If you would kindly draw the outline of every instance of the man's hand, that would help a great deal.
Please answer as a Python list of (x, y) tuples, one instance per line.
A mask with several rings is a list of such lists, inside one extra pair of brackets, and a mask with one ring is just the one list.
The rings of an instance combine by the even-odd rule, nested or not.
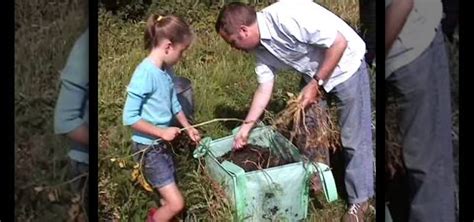
[(248, 141), (249, 133), (251, 129), (252, 124), (246, 124), (244, 123), (241, 127), (239, 131), (236, 135), (234, 139), (233, 146), (234, 149), (241, 149), (246, 145)]
[(319, 86), (318, 85), (316, 81), (316, 80), (313, 79), (303, 88), (301, 92), (300, 99), (301, 105), (305, 108), (316, 102), (318, 95)]

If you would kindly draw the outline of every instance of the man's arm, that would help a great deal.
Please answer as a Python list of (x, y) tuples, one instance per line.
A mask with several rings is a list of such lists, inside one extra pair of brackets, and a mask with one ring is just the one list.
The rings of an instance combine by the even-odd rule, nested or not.
[(251, 106), (244, 123), (236, 136), (234, 142), (233, 147), (238, 148), (242, 148), (247, 142), (248, 137), (250, 131), (258, 119), (262, 114), (270, 100), (273, 88), (274, 80), (260, 84), (257, 89), (254, 95)]
[[(301, 2), (305, 5), (301, 9), (302, 11), (297, 13), (293, 12), (288, 16), (282, 16), (281, 23), (282, 31), (291, 36), (300, 42), (316, 47), (315, 53), (319, 53), (324, 50), (324, 58), (320, 63), (317, 71), (314, 76), (324, 81), (330, 79), (331, 75), (341, 59), (348, 44), (346, 38), (338, 31), (337, 27), (338, 21), (335, 17), (326, 19), (322, 18), (321, 14), (326, 12), (326, 9), (313, 2)], [(302, 92), (302, 105), (306, 106), (313, 102), (316, 98), (316, 94), (318, 87), (317, 81), (311, 81)]]
[(246, 128), (251, 128), (255, 123), (260, 116), (261, 116), (269, 102), (271, 97), (274, 82), (272, 79), (272, 81), (260, 84), (259, 85), (255, 93), (254, 94), (251, 106), (249, 111), (245, 120), (244, 126), (248, 127)]
[(385, 56), (387, 56), (393, 44), (400, 33), (408, 17), (414, 6), (414, 0), (392, 0), (386, 9), (385, 18)]
[[(327, 49), (325, 49), (324, 58), (318, 70), (315, 74), (318, 78), (325, 81), (329, 79), (335, 68), (341, 59), (344, 52), (347, 47), (347, 41), (343, 35), (339, 32), (337, 32), (336, 37), (332, 45)], [(302, 91), (303, 96), (302, 101), (303, 107), (306, 107), (315, 101), (317, 94), (319, 86), (316, 80), (313, 78), (308, 84)]]
[(316, 74), (320, 79), (325, 80), (329, 79), (335, 68), (341, 59), (344, 52), (347, 47), (347, 41), (343, 35), (339, 32), (338, 31), (334, 42), (329, 48), (325, 50), (324, 57), (324, 59), (321, 64)]

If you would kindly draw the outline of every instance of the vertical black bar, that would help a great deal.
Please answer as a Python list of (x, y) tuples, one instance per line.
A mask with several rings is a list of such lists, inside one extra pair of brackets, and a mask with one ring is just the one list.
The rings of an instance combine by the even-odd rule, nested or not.
[(4, 69), (2, 77), (2, 87), (1, 91), (2, 97), (2, 107), (0, 112), (3, 120), (2, 123), (3, 133), (1, 133), (1, 140), (2, 142), (0, 166), (1, 176), (0, 185), (1, 195), (0, 199), (2, 203), (0, 209), (0, 222), (9, 221), (14, 221), (15, 214), (14, 211), (14, 157), (14, 128), (15, 130), (14, 121), (14, 38), (14, 5), (12, 0), (4, 2), (3, 22), (3, 26), (7, 33), (3, 35), (4, 44), (3, 48), (4, 54), (2, 61)]
[(89, 134), (90, 132), (89, 140), (90, 144), (89, 157), (89, 202), (90, 216), (89, 221), (98, 221), (98, 104), (98, 39), (98, 2), (91, 0), (89, 0), (89, 26), (90, 30), (89, 43), (89, 108), (90, 115), (89, 122)]
[(360, 20), (361, 25), (360, 26), (363, 38), (366, 43), (367, 52), (365, 56), (366, 60), (371, 66), (375, 57), (376, 49), (376, 21), (377, 23), (376, 16), (376, 0), (359, 0)]
[(384, 178), (385, 170), (385, 100), (385, 28), (385, 3), (379, 0), (376, 5), (376, 195), (376, 221), (384, 221), (385, 217), (384, 213), (385, 211), (385, 182)]

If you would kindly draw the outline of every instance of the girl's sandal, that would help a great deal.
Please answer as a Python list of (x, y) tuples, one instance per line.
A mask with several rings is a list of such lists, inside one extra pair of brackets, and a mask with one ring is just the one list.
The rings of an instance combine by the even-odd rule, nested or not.
[(155, 220), (153, 218), (154, 215), (157, 210), (157, 208), (154, 208), (154, 207), (150, 209), (148, 213), (148, 216), (146, 222), (155, 222)]

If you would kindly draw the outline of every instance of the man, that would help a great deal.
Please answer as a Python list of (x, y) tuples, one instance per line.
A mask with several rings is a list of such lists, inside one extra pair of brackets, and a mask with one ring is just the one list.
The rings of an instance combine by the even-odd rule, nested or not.
[(341, 19), (321, 6), (311, 1), (279, 1), (257, 13), (253, 7), (240, 3), (230, 3), (221, 10), (216, 23), (216, 30), (224, 40), (234, 48), (255, 54), (257, 58), (256, 72), (259, 84), (254, 96), (250, 110), (234, 141), (234, 147), (240, 149), (246, 144), (251, 130), (255, 122), (263, 112), (270, 99), (273, 88), (275, 71), (287, 68), (296, 69), (306, 80), (307, 84), (302, 90), (302, 98), (301, 103), (305, 108), (316, 102), (317, 90), (323, 90), (337, 99), (338, 110), (340, 115), (341, 139), (346, 161), (345, 182), (349, 200), (349, 207), (343, 218), (344, 221), (363, 221), (368, 207), (368, 201), (373, 195), (373, 160), (371, 126), (371, 119), (370, 88), (367, 68), (363, 58), (366, 51), (365, 44), (353, 29)]

